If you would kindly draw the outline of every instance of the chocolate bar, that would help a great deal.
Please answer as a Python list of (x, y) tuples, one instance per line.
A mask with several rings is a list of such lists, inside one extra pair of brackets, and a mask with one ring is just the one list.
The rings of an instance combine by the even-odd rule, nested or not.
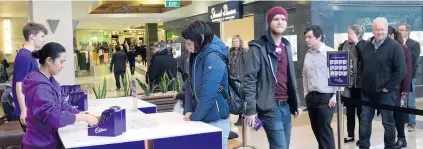
[[(263, 124), (256, 116), (254, 126), (249, 126), (251, 127), (256, 131), (258, 131), (263, 125)], [(245, 115), (245, 114), (242, 115), (243, 119), (244, 121), (246, 116)]]

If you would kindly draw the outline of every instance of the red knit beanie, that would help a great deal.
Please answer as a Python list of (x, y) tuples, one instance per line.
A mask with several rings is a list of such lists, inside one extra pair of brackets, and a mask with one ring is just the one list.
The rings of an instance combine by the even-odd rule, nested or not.
[(285, 16), (287, 21), (288, 19), (288, 14), (286, 10), (287, 9), (285, 9), (281, 7), (277, 6), (272, 8), (267, 12), (267, 22), (270, 26), (271, 21), (272, 21), (274, 16), (280, 14)]

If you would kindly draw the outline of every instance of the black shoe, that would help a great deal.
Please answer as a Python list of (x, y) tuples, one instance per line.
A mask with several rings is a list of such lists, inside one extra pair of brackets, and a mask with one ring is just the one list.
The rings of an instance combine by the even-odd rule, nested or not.
[(360, 141), (359, 139), (356, 143), (356, 146), (359, 146), (360, 145)]
[(405, 138), (398, 138), (397, 142), (396, 143), (396, 149), (399, 149), (407, 147), (407, 142)]
[(351, 139), (345, 138), (344, 139), (344, 143), (354, 142), (353, 141), (355, 140), (353, 136)]

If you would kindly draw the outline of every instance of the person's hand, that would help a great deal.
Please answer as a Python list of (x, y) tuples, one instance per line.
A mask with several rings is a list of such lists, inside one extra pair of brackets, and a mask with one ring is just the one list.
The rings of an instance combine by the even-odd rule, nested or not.
[(301, 117), (302, 113), (303, 110), (300, 108), (299, 107), (295, 113), (294, 118), (296, 119)]
[(389, 91), (385, 88), (383, 88), (383, 92), (387, 92)]
[(257, 118), (257, 114), (252, 114), (254, 115), (246, 116), (245, 115), (245, 120), (244, 120), (246, 125), (251, 126), (249, 127), (253, 127), (255, 124), (255, 119)]
[(332, 98), (332, 100), (331, 98), (328, 105), (331, 109), (332, 108), (336, 107), (336, 100)]
[(351, 38), (353, 41), (356, 46), (359, 41), (355, 33), (351, 34), (350, 33)]
[(25, 110), (21, 110), (20, 119), (21, 124), (25, 126), (27, 126), (26, 120), (27, 114), (26, 108)]
[(86, 122), (87, 122), (89, 126), (94, 126), (98, 124), (99, 123), (99, 119), (89, 114), (86, 114), (87, 118)]
[(193, 114), (191, 112), (187, 112), (184, 116), (184, 120), (187, 121), (191, 121), (190, 118), (190, 116)]

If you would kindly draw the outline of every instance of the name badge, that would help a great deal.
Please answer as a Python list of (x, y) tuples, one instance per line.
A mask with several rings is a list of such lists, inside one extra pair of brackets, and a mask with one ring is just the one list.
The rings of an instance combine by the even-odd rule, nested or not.
[(277, 47), (276, 50), (276, 52), (280, 53), (282, 51), (281, 48)]

